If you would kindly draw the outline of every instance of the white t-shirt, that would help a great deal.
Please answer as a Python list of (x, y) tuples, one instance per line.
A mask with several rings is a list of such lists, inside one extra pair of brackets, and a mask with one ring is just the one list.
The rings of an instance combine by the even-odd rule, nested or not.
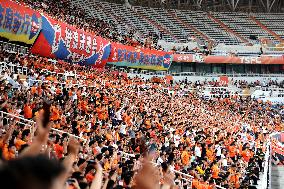
[(116, 112), (115, 115), (117, 119), (118, 120), (122, 120), (121, 114), (121, 110), (120, 110)]
[(160, 165), (164, 162), (162, 158), (160, 156), (157, 160), (157, 163)]
[(96, 152), (97, 150), (100, 154), (101, 153), (101, 149), (98, 145), (96, 148), (95, 146)]
[(180, 143), (180, 139), (181, 139), (179, 135), (174, 135), (174, 139), (175, 147), (179, 147), (178, 146)]
[(200, 157), (201, 157), (201, 151), (200, 147), (196, 146), (195, 149), (195, 156)]
[(217, 149), (216, 155), (217, 157), (221, 156), (221, 151), (222, 151), (220, 146), (217, 146), (216, 151)]
[(165, 141), (164, 146), (167, 147), (168, 147), (170, 143), (169, 142), (169, 138), (167, 137), (165, 137)]
[(73, 102), (75, 100), (77, 100), (77, 94), (75, 92), (72, 97)]
[(225, 168), (226, 167), (228, 166), (227, 161), (227, 159), (225, 158), (223, 159), (222, 160), (222, 164)]
[(125, 136), (126, 134), (126, 125), (121, 125), (120, 129), (120, 133), (124, 134)]

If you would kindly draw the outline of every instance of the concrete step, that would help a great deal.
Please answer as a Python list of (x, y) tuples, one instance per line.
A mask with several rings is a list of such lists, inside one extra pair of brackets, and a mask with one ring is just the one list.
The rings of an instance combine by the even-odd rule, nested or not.
[(271, 189), (283, 189), (284, 187), (284, 166), (272, 166), (271, 173)]

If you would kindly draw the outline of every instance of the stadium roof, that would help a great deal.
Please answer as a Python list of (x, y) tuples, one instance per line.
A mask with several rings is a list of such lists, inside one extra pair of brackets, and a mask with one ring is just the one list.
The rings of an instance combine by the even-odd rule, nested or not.
[(252, 12), (276, 12), (274, 13), (284, 12), (284, 0), (105, 0), (113, 3), (123, 3), (127, 1), (132, 5), (140, 6), (157, 7), (167, 8), (174, 9), (188, 9), (192, 10), (215, 11), (229, 11)]

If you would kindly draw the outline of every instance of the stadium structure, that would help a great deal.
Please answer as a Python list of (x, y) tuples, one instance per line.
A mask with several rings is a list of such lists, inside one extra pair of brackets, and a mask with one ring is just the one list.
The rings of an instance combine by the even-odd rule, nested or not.
[[(21, 153), (34, 156), (29, 147), (38, 142), (37, 155), (46, 150), (49, 158), (33, 160), (44, 160), (54, 166), (48, 159), (73, 160), (65, 170), (74, 171), (73, 175), (66, 176), (64, 183), (74, 189), (87, 188), (94, 189), (93, 183), (103, 185), (106, 189), (132, 188), (136, 184), (144, 189), (153, 189), (144, 179), (159, 186), (166, 185), (170, 188), (203, 189), (227, 189), (238, 188), (277, 189), (283, 186), (284, 168), (284, 132), (284, 0), (67, 0), (0, 0), (0, 129), (0, 175), (8, 175), (5, 182), (12, 183), (29, 182), (30, 177), (24, 181), (14, 175), (18, 170), (10, 171), (10, 160), (21, 161)], [(153, 170), (146, 174), (140, 169), (146, 165), (149, 170), (158, 169), (162, 177), (157, 180)], [(145, 160), (146, 154), (154, 155), (151, 161)], [(53, 128), (46, 127), (49, 123)]]
[[(283, 72), (283, 65), (279, 64), (270, 65), (258, 64), (262, 56), (282, 57), (283, 33), (283, 24), (284, 16), (281, 12), (284, 3), (280, 1), (176, 1), (127, 1), (126, 5), (106, 2), (92, 1), (72, 1), (73, 5), (79, 7), (87, 13), (90, 18), (97, 18), (112, 21), (119, 25), (121, 30), (126, 31), (130, 28), (135, 28), (138, 36), (145, 36), (153, 31), (161, 37), (158, 43), (166, 50), (171, 50), (175, 47), (175, 52), (181, 54), (187, 54), (181, 50), (187, 47), (187, 51), (194, 51), (195, 48), (212, 55), (237, 56), (242, 57), (240, 61), (243, 64), (231, 64), (225, 61), (223, 62), (228, 64), (221, 64), (221, 62), (211, 62), (215, 64), (184, 64), (185, 61), (178, 61), (181, 63), (173, 63), (170, 69), (174, 72), (202, 72), (211, 73), (215, 72), (222, 73), (278, 73)], [(204, 57), (200, 56), (197, 52), (193, 62), (203, 61)], [(186, 61), (187, 56), (179, 56), (180, 59), (184, 58)]]

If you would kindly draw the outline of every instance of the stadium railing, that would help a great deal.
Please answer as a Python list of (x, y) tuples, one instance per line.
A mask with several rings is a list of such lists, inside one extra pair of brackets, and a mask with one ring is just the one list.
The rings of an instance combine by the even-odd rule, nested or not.
[(264, 175), (260, 181), (261, 185), (260, 183), (261, 188), (259, 189), (265, 189), (269, 188), (271, 180), (270, 181), (271, 167), (271, 162), (270, 145), (270, 140), (267, 144), (265, 156), (264, 163), (264, 169), (263, 173)]
[[(27, 119), (23, 118), (25, 117), (19, 116), (12, 114), (6, 112), (0, 111), (0, 116), (4, 118), (2, 119), (7, 119), (12, 118), (16, 120), (18, 122), (16, 123), (27, 125), (25, 126), (30, 126), (31, 128), (31, 133), (33, 134), (35, 132), (36, 122), (32, 120)], [(51, 130), (62, 134), (64, 133), (68, 134), (68, 135), (83, 141), (86, 142), (87, 140), (83, 138), (69, 133), (58, 129), (52, 128), (51, 129)]]
[(144, 75), (159, 76), (164, 76), (168, 75), (177, 76), (195, 76), (214, 77), (224, 76), (233, 77), (284, 77), (284, 74), (278, 73), (280, 74), (269, 74), (251, 73), (232, 73), (228, 74), (220, 73), (211, 73), (193, 72), (179, 72), (179, 73), (168, 71), (154, 71), (144, 70), (138, 71), (134, 69), (129, 69), (129, 71), (125, 70), (127, 69), (116, 68), (112, 68), (112, 70), (114, 70), (126, 72), (130, 74)]

